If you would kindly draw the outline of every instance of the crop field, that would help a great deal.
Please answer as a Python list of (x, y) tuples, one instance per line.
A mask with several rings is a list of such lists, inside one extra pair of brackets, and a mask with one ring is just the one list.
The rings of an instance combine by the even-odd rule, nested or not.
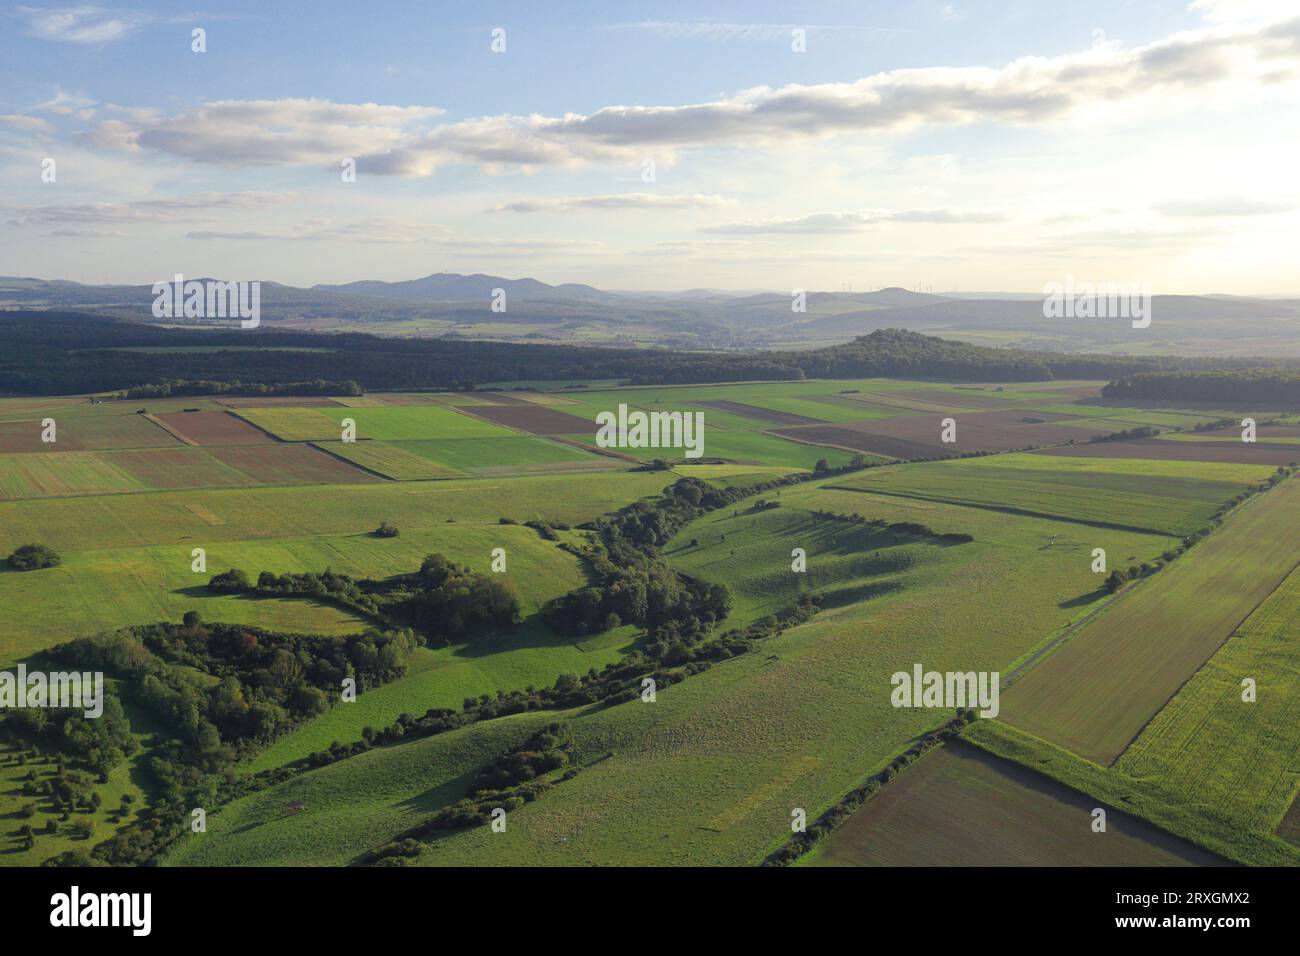
[(1272, 470), (1265, 466), (1208, 464), (1192, 468), (1169, 463), (1098, 459), (1078, 459), (1012, 454), (980, 458), (918, 464), (912, 467), (872, 469), (837, 482), (836, 487), (1033, 514), (1095, 524), (1114, 525), (1184, 536), (1203, 527), (1220, 505), (1268, 477)]
[(939, 748), (914, 764), (828, 837), (808, 860), (812, 866), (1161, 866), (1222, 865), (1224, 860), (1192, 843), (1173, 837), (1140, 819), (1109, 807), (1104, 839), (1090, 829), (1096, 800), (1045, 777), (971, 747), (956, 744)]
[(503, 465), (544, 465), (600, 461), (598, 457), (571, 446), (528, 436), (512, 436), (507, 437), (406, 441), (394, 443), (399, 449), (448, 467), (467, 470)]
[[(1300, 742), (1277, 730), (1300, 725), (1300, 646), (1295, 639), (1300, 630), (1300, 573), (1293, 572), (1246, 620), (1230, 638), (1155, 717), (1114, 766), (1135, 780), (1157, 780), (1180, 795), (1180, 800), (1233, 829), (1269, 833), (1277, 830), (1295, 799), (1300, 780)], [(1249, 676), (1257, 683), (1257, 700), (1243, 701), (1242, 676)]]
[(1149, 439), (1106, 442), (1061, 448), (1042, 449), (1034, 453), (1048, 455), (1067, 455), (1071, 457), (1145, 459), (1150, 460), (1255, 464), (1275, 467), (1300, 462), (1300, 450), (1290, 444), (1261, 442), (1253, 443), (1190, 440), (1170, 441), (1158, 437)]
[[(1250, 500), (1226, 520), (1222, 528), (1152, 578), (1139, 582), (1007, 691), (1001, 716), (1009, 723), (1096, 762), (1111, 764), (1176, 692), (1296, 566), (1295, 542), (1300, 539), (1300, 482), (1289, 480)], [(1191, 605), (1198, 609), (1193, 616), (1184, 612)]]
[(276, 443), (267, 445), (245, 445), (213, 446), (206, 450), (212, 458), (246, 475), (258, 484), (325, 484), (375, 481), (380, 479), (310, 445)]
[(68, 418), (60, 422), (58, 412), (54, 411), (47, 415), (55, 421), (54, 441), (47, 443), (41, 438), (44, 431), (43, 418), (26, 421), (0, 422), (0, 453), (34, 453), (164, 447), (181, 445), (179, 441), (165, 430), (141, 415), (104, 413)]
[[(494, 547), (509, 556), (501, 582), (519, 598), (523, 623), (464, 644), (433, 641), (411, 654), (406, 675), (298, 725), (234, 766), (238, 775), (282, 768), (407, 715), (552, 684), (645, 654), (653, 635), (619, 620), (590, 634), (558, 634), (541, 618), (545, 603), (593, 584), (590, 566), (564, 547), (587, 540), (577, 529), (550, 540), (523, 521), (583, 525), (691, 475), (722, 489), (750, 489), (784, 474), (811, 480), (764, 490), (691, 520), (658, 550), (676, 572), (728, 587), (733, 607), (722, 629), (745, 628), (817, 595), (817, 614), (658, 692), (657, 701), (522, 713), (390, 745), (305, 772), (214, 809), (207, 834), (191, 834), (165, 857), (169, 865), (344, 865), (464, 795), (476, 771), (553, 719), (569, 723), (580, 773), (511, 813), (510, 837), (492, 840), (482, 828), (447, 832), (407, 865), (757, 864), (787, 840), (792, 805), (815, 817), (950, 717), (949, 710), (890, 706), (891, 674), (913, 668), (1016, 674), (1002, 696), (1002, 718), (912, 765), (801, 863), (816, 865), (1172, 865), (1286, 859), (1287, 814), (1295, 799), (1294, 747), (1266, 731), (1300, 714), (1284, 637), (1295, 629), (1300, 586), (1268, 596), (1293, 565), (1298, 481), (1252, 498), (1206, 540), (1160, 572), (1111, 596), (1089, 566), (1096, 547), (1118, 568), (1159, 560), (1226, 502), (1274, 473), (1268, 457), (1218, 461), (1102, 453), (1130, 443), (1076, 444), (1047, 455), (1006, 451), (1130, 428), (1151, 414), (1194, 424), (1196, 413), (1094, 406), (1089, 383), (1018, 383), (981, 387), (874, 379), (527, 392), (379, 393), (341, 399), (170, 399), (133, 403), (0, 400), (0, 437), (56, 410), (87, 450), (58, 446), (0, 454), (0, 555), (33, 540), (60, 552), (58, 567), (19, 573), (0, 566), (0, 606), (42, 609), (0, 620), (0, 668), (75, 637), (199, 613), (202, 620), (340, 638), (375, 621), (316, 598), (213, 594), (205, 583), (217, 571), (332, 572), (373, 580), (410, 572), (435, 551), (488, 575)], [(704, 412), (704, 464), (681, 460), (684, 449), (595, 449), (595, 415), (624, 403), (637, 410)], [(812, 478), (813, 465), (946, 456), (974, 447), (999, 452), (978, 458), (898, 464)], [(1196, 782), (1224, 759), (1216, 741), (1236, 735), (1251, 742), (1217, 786), (1196, 797)], [(1257, 675), (1265, 708), (1244, 715), (1227, 706), (1239, 671)], [(147, 766), (134, 757), (103, 789), (149, 797)], [(1098, 802), (1113, 807), (1110, 841), (1092, 841), (1087, 814)], [(34, 862), (75, 842), (61, 834), (3, 862)], [(940, 418), (957, 419), (957, 446), (939, 442)], [(657, 456), (673, 461), (669, 472), (632, 468)], [(1203, 816), (1164, 812), (1175, 795)], [(341, 442), (343, 418), (356, 420), (357, 442)], [(1179, 438), (1173, 448), (1230, 444)], [(205, 549), (206, 569), (193, 571), (194, 548)], [(395, 538), (373, 533), (383, 521), (401, 530)]]
[[(319, 448), (332, 455), (346, 459), (361, 467), (395, 480), (421, 480), (454, 477), (464, 477), (465, 473), (412, 452), (397, 444), (371, 440), (354, 442), (323, 442), (315, 443)], [(474, 441), (484, 439), (468, 439)]]
[(182, 435), (198, 445), (212, 445), (268, 443), (275, 440), (266, 433), (229, 412), (192, 412), (158, 415), (159, 419), (171, 430)]
[(182, 544), (213, 546), (214, 542), (345, 533), (367, 534), (387, 519), (403, 529), (430, 528), (448, 523), (496, 523), (501, 516), (521, 522), (540, 518), (577, 525), (644, 496), (658, 493), (665, 483), (663, 474), (623, 472), (491, 480), (453, 480), (422, 483), (371, 482), (311, 488), (259, 488), (179, 491), (0, 503), (0, 553), (6, 554), (27, 541), (42, 541), (58, 551)]
[(537, 435), (564, 435), (583, 428), (583, 421), (575, 416), (548, 406), (533, 405), (522, 402), (518, 405), (470, 406), (465, 413), (498, 425)]
[(146, 490), (146, 486), (124, 468), (108, 460), (99, 452), (56, 452), (41, 454), (11, 454), (0, 456), (0, 498), (11, 499), (89, 495)]

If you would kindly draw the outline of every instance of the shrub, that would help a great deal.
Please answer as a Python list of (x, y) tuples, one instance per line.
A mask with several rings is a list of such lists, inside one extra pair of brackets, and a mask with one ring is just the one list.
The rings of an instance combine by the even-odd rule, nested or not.
[(15, 570), (26, 571), (55, 567), (61, 563), (61, 559), (58, 554), (45, 545), (33, 543), (21, 546), (11, 553), (8, 559), (10, 567)]

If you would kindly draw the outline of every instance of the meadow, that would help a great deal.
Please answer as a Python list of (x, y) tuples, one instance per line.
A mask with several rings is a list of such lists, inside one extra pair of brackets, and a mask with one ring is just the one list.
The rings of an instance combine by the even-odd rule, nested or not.
[[(761, 648), (661, 691), (656, 701), (548, 715), (567, 717), (579, 743), (582, 772), (538, 801), (513, 812), (509, 837), (497, 841), (476, 829), (439, 839), (419, 861), (423, 864), (757, 863), (786, 837), (791, 806), (805, 806), (812, 817), (948, 715), (928, 710), (896, 710), (889, 705), (889, 674), (918, 660), (939, 668), (1004, 670), (1087, 610), (1077, 599), (1095, 588), (1071, 525), (930, 503), (923, 521), (938, 530), (971, 532), (975, 542), (944, 546), (913, 542), (883, 549), (912, 555), (896, 568), (873, 568), (839, 549), (855, 544), (862, 525), (830, 521), (822, 536), (807, 539), (810, 574), (831, 600), (811, 621), (764, 642)], [(291, 799), (304, 799), (328, 820), (341, 820), (348, 805), (359, 802), (370, 833), (395, 833), (410, 823), (413, 801), (453, 801), (468, 784), (462, 763), (446, 769), (431, 755), (462, 746), (473, 735), (484, 763), (520, 734), (512, 718), (390, 748), (324, 768), (224, 808), (219, 825), (175, 857), (177, 863), (273, 862), (302, 824), (274, 811)], [(848, 513), (862, 506), (861, 496), (812, 484), (782, 490), (780, 509), (756, 514), (714, 513), (685, 528), (667, 548), (672, 561), (705, 577), (749, 569), (750, 581), (739, 580), (737, 622), (764, 613), (763, 591), (789, 571), (792, 540), (781, 538), (776, 521), (803, 520), (813, 508)], [(342, 826), (291, 852), (298, 863), (348, 863), (362, 848)], [(423, 767), (405, 786), (378, 794), (367, 791), (362, 766), (374, 767), (377, 759)], [(1169, 545), (1167, 537), (1110, 530), (1099, 532), (1107, 545), (1126, 554), (1151, 556)], [(918, 520), (911, 503), (880, 497), (878, 507), (863, 512), (889, 521)], [(874, 581), (900, 585), (846, 604), (834, 601), (836, 590), (853, 591)], [(1020, 613), (1008, 620), (1004, 607), (1014, 600)], [(1043, 549), (1054, 533), (1061, 546)]]
[(1157, 461), (1010, 454), (979, 458), (915, 464), (906, 468), (872, 469), (837, 482), (836, 487), (1033, 514), (1095, 524), (1119, 526), (1184, 536), (1203, 527), (1221, 504), (1272, 474), (1269, 466), (1204, 463), (1191, 466)]

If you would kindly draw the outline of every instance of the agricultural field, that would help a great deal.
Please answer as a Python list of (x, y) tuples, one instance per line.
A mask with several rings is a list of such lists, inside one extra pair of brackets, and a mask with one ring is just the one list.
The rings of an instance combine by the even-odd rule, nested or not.
[[(974, 542), (940, 544), (881, 535), (871, 542), (856, 522), (813, 518), (813, 509), (848, 514), (861, 506), (861, 496), (815, 483), (781, 490), (778, 509), (710, 515), (682, 530), (665, 549), (673, 564), (708, 579), (735, 580), (736, 625), (762, 616), (776, 605), (767, 592), (778, 586), (790, 598), (803, 590), (790, 571), (790, 541), (779, 532), (783, 526), (807, 546), (810, 582), (805, 587), (827, 594), (827, 607), (810, 621), (763, 643), (761, 653), (741, 656), (661, 692), (653, 708), (640, 704), (552, 715), (567, 718), (579, 742), (582, 774), (514, 813), (516, 837), (494, 844), (471, 830), (440, 839), (419, 861), (433, 864), (758, 862), (784, 839), (790, 806), (825, 807), (943, 717), (928, 711), (895, 711), (888, 702), (889, 674), (917, 659), (939, 666), (1009, 668), (1097, 602), (1082, 540), (1068, 524), (925, 502), (925, 523), (938, 530), (971, 533)], [(344, 807), (357, 802), (369, 833), (409, 826), (411, 802), (429, 793), (445, 803), (464, 791), (455, 765), (434, 778), (393, 770), (406, 781), (380, 793), (363, 793), (363, 767), (400, 759), (428, 768), (486, 733), (498, 733), (488, 752), (504, 750), (529, 715), (456, 731), (322, 769), (230, 805), (206, 837), (187, 842), (174, 863), (268, 862), (300, 833), (301, 822), (276, 810), (295, 798), (319, 808), (323, 819), (342, 819)], [(350, 862), (364, 847), (342, 828), (294, 851), (297, 862), (319, 864)], [(1100, 541), (1126, 554), (1152, 556), (1172, 542), (1163, 536), (1102, 529)], [(888, 521), (918, 520), (914, 503), (882, 498), (867, 514)], [(1002, 609), (1014, 594), (1023, 614), (1009, 621)], [(637, 815), (622, 812), (635, 793)], [(956, 596), (979, 593), (975, 606)]]
[[(1160, 572), (1133, 585), (1085, 627), (1008, 690), (1001, 717), (1017, 727), (1101, 764), (1113, 763), (1182, 686), (1297, 566), (1296, 541), (1300, 539), (1300, 483), (1292, 478), (1250, 499), (1225, 520), (1223, 527)], [(1189, 605), (1198, 608), (1195, 616), (1182, 613)]]
[(913, 467), (872, 469), (837, 483), (835, 487), (1078, 521), (1087, 524), (1112, 525), (1185, 536), (1204, 527), (1221, 504), (1270, 476), (1271, 467), (1211, 463), (1190, 467), (1158, 461), (1057, 457), (1011, 454), (970, 459), (917, 464)]
[(1096, 800), (1055, 781), (958, 742), (926, 755), (837, 830), (807, 860), (813, 866), (1220, 866), (1227, 862), (1191, 842), (1174, 838), (1145, 821), (1109, 807), (1106, 834), (1096, 834), (1091, 827)]
[[(1248, 601), (1247, 560), (1230, 535), (1280, 538), (1289, 532), (1284, 485), (1250, 501), (1217, 532), (1158, 574), (1111, 596), (1089, 564), (1097, 547), (1123, 567), (1158, 561), (1276, 467), (1266, 460), (1186, 461), (1085, 440), (1151, 419), (1201, 421), (1196, 412), (1098, 407), (1092, 383), (980, 386), (870, 379), (524, 392), (379, 393), (341, 398), (179, 399), (97, 405), (64, 398), (0, 407), (0, 428), (22, 429), (54, 409), (86, 449), (0, 447), (0, 553), (37, 540), (60, 553), (59, 566), (30, 572), (0, 571), (0, 605), (42, 608), (34, 619), (0, 621), (0, 665), (33, 659), (68, 638), (199, 613), (201, 620), (344, 640), (375, 621), (326, 599), (212, 593), (205, 583), (216, 572), (336, 573), (378, 580), (412, 572), (435, 551), (489, 577), (494, 547), (509, 556), (502, 582), (520, 601), (521, 624), (466, 643), (432, 641), (411, 653), (404, 675), (298, 725), (238, 763), (237, 775), (294, 767), (288, 779), (215, 809), (208, 827), (167, 852), (168, 865), (345, 865), (465, 795), (475, 772), (546, 723), (562, 719), (573, 734), (578, 775), (511, 813), (511, 839), (492, 841), (473, 828), (434, 838), (410, 865), (599, 864), (759, 864), (788, 838), (791, 805), (818, 815), (949, 717), (950, 712), (892, 707), (890, 675), (913, 667), (997, 672), (1010, 681), (1002, 705), (1008, 736), (1025, 728), (1064, 748), (1063, 766), (1098, 756), (1069, 737), (1076, 720), (1103, 743), (1140, 718), (1121, 750), (1250, 611), (1217, 614), (1221, 634), (1150, 640), (1152, 625), (1189, 600)], [(578, 526), (655, 495), (684, 475), (745, 498), (697, 517), (660, 545), (659, 557), (680, 575), (727, 586), (732, 606), (722, 629), (757, 627), (815, 595), (819, 612), (660, 692), (656, 702), (524, 712), (382, 747), (311, 770), (309, 757), (407, 716), (554, 685), (564, 675), (589, 675), (647, 653), (646, 628), (616, 621), (591, 634), (559, 634), (541, 614), (547, 603), (593, 584)], [(1208, 864), (1242, 856), (1157, 813), (1117, 814), (1113, 841), (1049, 840), (1075, 825), (1097, 785), (1042, 776), (972, 733), (974, 747), (949, 745), (918, 761), (802, 863), (814, 864)], [(701, 464), (672, 449), (595, 449), (595, 415), (622, 405), (641, 411), (703, 412), (706, 425)], [(1184, 733), (1172, 708), (1107, 773), (1128, 784), (1165, 771)], [(1089, 692), (1109, 696), (1102, 718), (1082, 717), (1051, 675), (1090, 645)], [(1259, 825), (1285, 829), (1287, 754), (1269, 749), (1270, 784), (1257, 779)], [(1164, 585), (1179, 585), (1169, 605), (1142, 615), (1138, 648), (1123, 615)], [(151, 783), (135, 757), (116, 786), (149, 799)], [(73, 844), (61, 835), (1, 862), (30, 863)], [(1221, 581), (1179, 581), (1207, 554)], [(956, 446), (939, 441), (939, 420), (957, 420)], [(1143, 660), (1140, 681), (1115, 655)], [(342, 442), (343, 419), (355, 420), (357, 441)], [(638, 467), (653, 458), (668, 458), (669, 472)], [(206, 570), (192, 570), (194, 548), (205, 549)], [(983, 457), (922, 461), (975, 450)], [(1201, 449), (1181, 437), (1160, 447)], [(1060, 444), (1048, 454), (1007, 451)], [(1014, 825), (1018, 840), (991, 840)]]

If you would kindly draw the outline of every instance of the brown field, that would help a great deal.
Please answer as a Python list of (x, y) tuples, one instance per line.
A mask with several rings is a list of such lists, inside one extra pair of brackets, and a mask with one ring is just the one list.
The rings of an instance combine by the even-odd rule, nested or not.
[(56, 421), (56, 442), (43, 444), (41, 419), (0, 423), (0, 453), (50, 453), (64, 451), (78, 451), (181, 446), (181, 442), (163, 428), (140, 415), (97, 415), (61, 420), (56, 413), (51, 415)]
[(1069, 448), (1044, 449), (1034, 453), (1075, 457), (1089, 457), (1258, 464), (1278, 466), (1300, 461), (1300, 447), (1283, 443), (1202, 442), (1165, 440), (1156, 438), (1124, 442), (1106, 442), (1076, 445)]
[(728, 400), (695, 401), (691, 404), (714, 408), (749, 418), (786, 425), (825, 424), (820, 420), (782, 411), (772, 410)]
[(426, 393), (393, 393), (377, 392), (368, 394), (368, 397), (383, 405), (403, 406), (435, 404), (436, 400), (434, 396)]
[(949, 447), (928, 444), (869, 433), (850, 427), (824, 425), (820, 426), (803, 426), (771, 430), (773, 434), (799, 441), (832, 445), (894, 458), (905, 459), (939, 457), (945, 454), (950, 454)]
[(500, 425), (539, 435), (569, 435), (594, 431), (595, 427), (591, 421), (551, 409), (547, 407), (524, 402), (517, 405), (483, 405), (467, 406), (463, 408), (466, 413)]
[(164, 490), (224, 486), (248, 486), (256, 483), (256, 479), (215, 459), (203, 449), (186, 446), (173, 448), (135, 450), (102, 453), (103, 459), (120, 468), (148, 488)]
[(168, 428), (198, 445), (262, 444), (276, 442), (273, 437), (232, 414), (225, 412), (192, 412), (161, 415), (157, 416)]
[[(943, 417), (950, 417), (935, 412), (881, 420), (841, 423), (828, 432), (821, 427), (803, 426), (775, 429), (774, 433), (792, 438), (833, 443), (898, 458), (926, 457), (959, 451), (1001, 451), (1078, 439), (1087, 433), (1078, 428), (1051, 424), (1067, 418), (1063, 415), (1012, 410), (961, 413), (952, 415), (956, 422), (956, 443), (944, 444), (940, 438)], [(1043, 419), (1040, 423), (1033, 424), (1022, 421), (1025, 417)], [(859, 437), (853, 440), (845, 432), (856, 433)]]
[(827, 837), (809, 862), (818, 866), (1150, 866), (1225, 865), (1223, 858), (1114, 808), (1107, 808), (1106, 833), (1093, 833), (1091, 813), (1098, 801), (1037, 773), (958, 742), (928, 754), (887, 786)]
[(316, 448), (303, 444), (273, 443), (275, 444), (214, 446), (207, 451), (212, 457), (263, 484), (305, 484), (368, 482), (384, 480), (354, 467)]

